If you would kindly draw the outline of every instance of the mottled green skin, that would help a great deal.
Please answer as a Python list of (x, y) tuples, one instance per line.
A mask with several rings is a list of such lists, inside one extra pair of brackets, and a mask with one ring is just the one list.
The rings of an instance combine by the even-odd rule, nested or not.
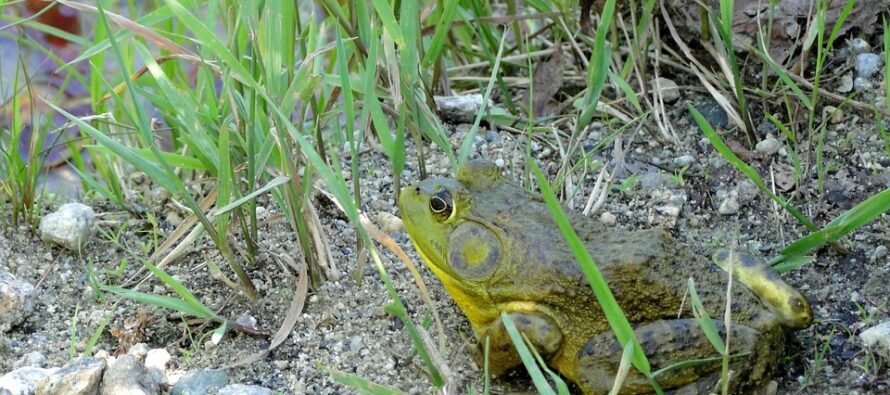
[[(491, 345), (489, 364), (494, 374), (499, 374), (521, 364), (499, 319), (501, 311), (510, 314), (551, 365), (589, 395), (609, 392), (622, 353), (589, 285), (540, 196), (502, 179), (491, 161), (473, 161), (463, 167), (456, 179), (430, 179), (403, 189), (400, 198), (401, 214), (415, 246), (469, 319), (480, 342), (488, 335)], [(635, 331), (652, 365), (653, 371), (684, 360), (712, 357), (718, 355), (693, 318), (689, 300), (683, 301), (688, 279), (693, 278), (706, 309), (721, 329), (728, 274), (705, 258), (693, 254), (663, 230), (622, 231), (604, 227), (596, 221), (567, 211), (576, 233), (583, 240)], [(746, 287), (735, 282), (732, 294), (732, 353), (751, 352), (730, 364), (735, 373), (733, 386), (738, 390), (758, 386), (772, 375), (786, 345), (783, 327)], [(718, 381), (719, 363), (671, 371), (658, 377), (661, 386), (705, 393)], [(481, 240), (495, 245), (489, 260), (479, 266), (466, 265), (452, 254), (467, 240)], [(447, 219), (430, 215), (429, 198), (444, 187), (454, 199), (454, 215)], [(646, 380), (632, 369), (621, 393), (647, 393), (653, 391)], [(491, 232), (480, 239), (479, 233)]]

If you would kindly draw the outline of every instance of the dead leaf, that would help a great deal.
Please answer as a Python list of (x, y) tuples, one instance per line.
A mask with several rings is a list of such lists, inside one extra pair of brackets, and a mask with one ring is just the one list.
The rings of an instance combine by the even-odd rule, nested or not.
[(560, 90), (563, 84), (563, 73), (562, 52), (560, 44), (557, 40), (554, 51), (550, 59), (546, 62), (540, 63), (535, 69), (533, 80), (533, 89), (534, 93), (533, 102), (533, 113), (536, 118), (546, 115), (547, 107), (551, 100)]
[(744, 145), (733, 139), (727, 139), (726, 144), (730, 149), (733, 153), (746, 163), (750, 162), (755, 156), (754, 152), (747, 149)]
[[(754, 43), (760, 30), (766, 31), (771, 12), (773, 21), (769, 43), (769, 53), (775, 61), (783, 63), (801, 44), (809, 22), (813, 19), (813, 2), (809, 0), (784, 0), (771, 7), (768, 2), (760, 0), (745, 0), (735, 2), (732, 31), (734, 35), (734, 45), (741, 50), (744, 43)], [(890, 3), (883, 0), (861, 0), (856, 2), (838, 34), (842, 35), (854, 27), (858, 27), (864, 35), (874, 33), (880, 13), (890, 9)], [(700, 17), (700, 8), (696, 0), (682, 0), (673, 3), (672, 14), (683, 16), (674, 20), (680, 29), (696, 35), (701, 30)], [(838, 19), (848, 0), (829, 0), (825, 16), (826, 29), (831, 30)]]

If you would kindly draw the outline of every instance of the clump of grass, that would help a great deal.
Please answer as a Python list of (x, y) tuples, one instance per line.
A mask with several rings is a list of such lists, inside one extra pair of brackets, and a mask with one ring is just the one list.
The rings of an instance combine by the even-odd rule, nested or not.
[(37, 87), (33, 83), (23, 59), (20, 55), (10, 91), (12, 97), (0, 107), (1, 112), (9, 115), (8, 128), (0, 131), (0, 183), (0, 201), (6, 202), (10, 210), (0, 218), (4, 232), (9, 232), (9, 227), (16, 228), (23, 223), (35, 228), (41, 200), (39, 177), (45, 158), (42, 154), (51, 125), (48, 117), (40, 110)]

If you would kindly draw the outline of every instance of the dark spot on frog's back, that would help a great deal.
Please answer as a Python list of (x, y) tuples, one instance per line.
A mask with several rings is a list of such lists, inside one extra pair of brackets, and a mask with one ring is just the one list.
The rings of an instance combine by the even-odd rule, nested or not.
[(752, 256), (748, 254), (742, 254), (739, 256), (741, 264), (745, 267), (753, 267), (757, 266), (757, 262), (756, 259)]
[(765, 273), (765, 277), (769, 280), (775, 282), (780, 282), (785, 281), (779, 276), (778, 272), (771, 267), (766, 267), (764, 271)]
[(729, 252), (725, 250), (722, 250), (717, 253), (717, 260), (722, 261), (728, 260)]

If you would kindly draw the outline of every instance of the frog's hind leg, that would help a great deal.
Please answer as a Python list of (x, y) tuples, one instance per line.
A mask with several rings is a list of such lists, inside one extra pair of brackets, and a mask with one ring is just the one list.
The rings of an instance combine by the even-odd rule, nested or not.
[[(658, 320), (636, 328), (635, 334), (648, 358), (653, 372), (666, 367), (689, 361), (720, 357), (720, 353), (711, 345), (696, 319)], [(586, 394), (596, 394), (607, 393), (612, 387), (622, 353), (621, 346), (610, 331), (593, 337), (578, 354), (579, 366), (579, 384)], [(760, 356), (756, 355), (765, 340), (757, 330), (733, 322), (731, 326), (730, 349), (732, 355), (744, 355), (733, 359), (730, 367), (735, 373), (735, 377), (762, 376), (775, 366), (777, 361), (771, 361), (769, 356), (782, 354), (766, 352)], [(719, 379), (720, 359), (674, 368), (660, 374), (655, 378), (664, 390), (686, 388), (680, 394), (698, 386), (687, 386), (716, 373)], [(646, 377), (632, 368), (625, 381), (621, 393), (633, 394), (648, 393), (654, 391)], [(722, 320), (714, 320), (721, 338), (725, 340), (725, 328)], [(781, 347), (783, 343), (779, 342), (775, 346)]]

